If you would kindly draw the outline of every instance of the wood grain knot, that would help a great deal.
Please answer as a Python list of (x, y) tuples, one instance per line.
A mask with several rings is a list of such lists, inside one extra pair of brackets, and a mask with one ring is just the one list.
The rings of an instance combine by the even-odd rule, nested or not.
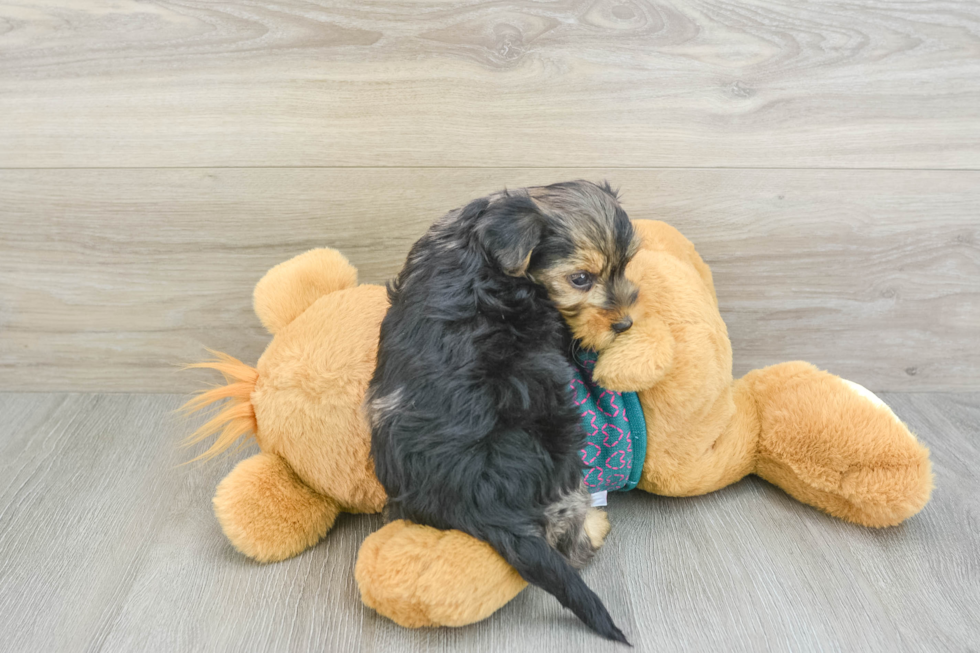
[(516, 26), (506, 23), (495, 25), (493, 29), (495, 40), (493, 51), (496, 57), (503, 61), (508, 63), (515, 62), (523, 57), (527, 51), (527, 45), (525, 44), (522, 31)]

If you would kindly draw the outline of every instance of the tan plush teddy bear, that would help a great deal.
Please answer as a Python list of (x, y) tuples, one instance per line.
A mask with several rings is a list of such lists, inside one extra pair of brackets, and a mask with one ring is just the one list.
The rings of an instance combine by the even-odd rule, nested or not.
[[(802, 501), (850, 522), (877, 527), (895, 525), (919, 511), (927, 503), (933, 483), (927, 451), (883, 402), (864, 388), (802, 362), (785, 363), (754, 371), (733, 382), (731, 344), (719, 312), (710, 271), (687, 239), (664, 222), (634, 221), (644, 243), (627, 272), (641, 289), (632, 327), (598, 355), (590, 374), (601, 387), (638, 396), (645, 424), (645, 450), (640, 446), (636, 488), (667, 496), (690, 496), (713, 491), (755, 473)], [(274, 338), (254, 368), (226, 355), (195, 366), (220, 370), (228, 382), (187, 402), (192, 411), (226, 398), (231, 400), (190, 438), (193, 443), (218, 434), (205, 457), (219, 453), (250, 432), (262, 451), (240, 463), (219, 485), (214, 500), (215, 512), (227, 537), (239, 551), (259, 561), (277, 561), (297, 554), (323, 538), (339, 512), (379, 512), (386, 500), (370, 459), (370, 429), (360, 406), (374, 367), (380, 324), (388, 306), (384, 287), (356, 283), (356, 271), (337, 251), (323, 249), (307, 252), (271, 269), (255, 287), (255, 312)], [(457, 531), (445, 531), (396, 520), (365, 539), (354, 571), (365, 603), (403, 626), (462, 625), (488, 617), (527, 585), (487, 544)]]

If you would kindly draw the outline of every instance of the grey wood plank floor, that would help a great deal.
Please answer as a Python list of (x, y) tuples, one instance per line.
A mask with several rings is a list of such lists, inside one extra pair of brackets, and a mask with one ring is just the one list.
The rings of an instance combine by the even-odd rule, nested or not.
[[(291, 561), (261, 566), (238, 555), (223, 537), (209, 507), (214, 486), (244, 452), (211, 464), (179, 466), (189, 455), (174, 446), (189, 427), (172, 413), (182, 399), (179, 395), (1, 393), (0, 398), (0, 615), (0, 651), (518, 651), (522, 650), (577, 651), (626, 650), (596, 638), (546, 594), (532, 587), (488, 620), (460, 629), (404, 630), (362, 606), (352, 575), (356, 552), (364, 537), (382, 524), (379, 516), (343, 516), (322, 543)], [(980, 394), (890, 394), (881, 395), (932, 449), (937, 489), (925, 511), (900, 527), (879, 531), (850, 526), (799, 504), (769, 485), (753, 477), (711, 496), (672, 500), (637, 492), (613, 497), (609, 510), (614, 530), (596, 561), (584, 574), (640, 651), (969, 651), (980, 643), (980, 495), (977, 491), (980, 465)]]

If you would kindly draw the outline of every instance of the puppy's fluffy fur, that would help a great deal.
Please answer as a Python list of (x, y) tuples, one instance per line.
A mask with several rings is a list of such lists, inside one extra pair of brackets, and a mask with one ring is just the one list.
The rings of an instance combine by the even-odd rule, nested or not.
[(578, 453), (585, 439), (568, 390), (572, 372), (567, 355), (576, 339), (588, 348), (601, 349), (632, 324), (629, 313), (638, 291), (624, 276), (625, 266), (639, 245), (631, 223), (610, 188), (585, 182), (572, 182), (497, 194), (473, 202), (439, 220), (413, 247), (402, 271), (389, 288), (391, 307), (382, 324), (377, 366), (367, 395), (375, 470), (389, 497), (389, 515), (444, 529), (458, 529), (490, 543), (527, 581), (548, 591), (598, 633), (610, 639), (627, 642), (602, 603), (575, 572), (596, 550), (584, 527), (590, 505)]

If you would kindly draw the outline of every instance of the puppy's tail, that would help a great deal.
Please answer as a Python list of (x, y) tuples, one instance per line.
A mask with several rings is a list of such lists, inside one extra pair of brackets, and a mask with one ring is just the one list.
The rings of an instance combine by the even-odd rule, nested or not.
[(630, 645), (623, 633), (615, 624), (601, 600), (585, 583), (564, 557), (541, 537), (522, 537), (508, 531), (496, 530), (487, 534), (487, 540), (520, 574), (529, 583), (537, 586), (556, 597), (563, 606), (569, 609), (588, 626), (604, 638)]
[(229, 448), (241, 437), (256, 431), (256, 419), (251, 397), (259, 376), (256, 369), (227, 354), (209, 350), (214, 359), (189, 365), (188, 369), (202, 368), (218, 370), (225, 378), (226, 383), (199, 393), (184, 404), (180, 410), (187, 414), (196, 412), (224, 399), (230, 399), (220, 411), (185, 439), (184, 446), (191, 446), (214, 435), (218, 436), (206, 451), (188, 462), (213, 458)]

